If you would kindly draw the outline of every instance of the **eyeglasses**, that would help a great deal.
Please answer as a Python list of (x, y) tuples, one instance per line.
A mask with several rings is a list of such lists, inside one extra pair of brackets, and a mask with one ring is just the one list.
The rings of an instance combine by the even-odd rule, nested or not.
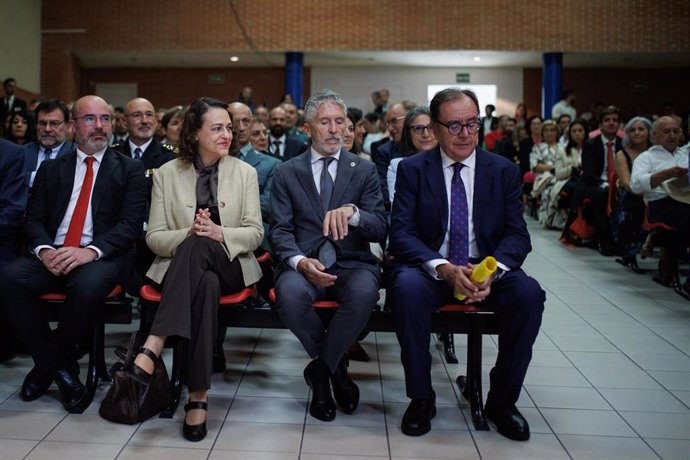
[(435, 122), (447, 128), (449, 133), (452, 135), (458, 135), (462, 132), (463, 128), (467, 128), (468, 134), (476, 134), (478, 130), (481, 125), (480, 121), (475, 120), (468, 123), (464, 124), (457, 121), (453, 121), (447, 124), (439, 121)]
[(54, 129), (56, 129), (60, 126), (65, 123), (64, 121), (52, 120), (41, 120), (37, 122), (38, 127), (45, 129), (49, 126)]
[(82, 119), (85, 126), (91, 126), (95, 125), (97, 118), (102, 125), (110, 125), (113, 118), (109, 115), (102, 115), (98, 116), (90, 114), (80, 117), (74, 117), (74, 120)]
[(144, 117), (149, 118), (153, 118), (155, 117), (155, 113), (151, 111), (148, 111), (144, 112), (135, 112), (124, 116), (131, 118), (135, 120), (140, 120), (144, 118)]
[(423, 134), (425, 130), (430, 133), (431, 133), (431, 125), (415, 125), (410, 127), (410, 130), (416, 135), (421, 135)]
[(405, 115), (397, 117), (396, 117), (390, 120), (386, 120), (386, 123), (388, 126), (397, 124), (399, 122), (405, 118)]

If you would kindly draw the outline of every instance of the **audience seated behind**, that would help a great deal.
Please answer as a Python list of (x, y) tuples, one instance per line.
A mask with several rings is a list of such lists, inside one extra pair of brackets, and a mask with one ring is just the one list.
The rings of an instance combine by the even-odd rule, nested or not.
[[(690, 238), (690, 201), (687, 196), (678, 196), (669, 192), (664, 183), (668, 181), (678, 180), (687, 176), (688, 154), (687, 150), (678, 148), (682, 132), (678, 121), (672, 117), (665, 116), (657, 119), (654, 123), (652, 131), (652, 140), (655, 145), (638, 156), (633, 163), (630, 183), (631, 189), (634, 193), (642, 194), (648, 209), (650, 223), (660, 222), (677, 230), (681, 245), (687, 248)], [(682, 288), (686, 295), (690, 295), (690, 274)], [(675, 257), (676, 252), (669, 257)]]
[(634, 117), (625, 124), (622, 145), (622, 149), (616, 153), (615, 166), (617, 178), (615, 204), (610, 216), (612, 233), (617, 253), (622, 258), (617, 260), (624, 265), (629, 266), (636, 272), (642, 272), (638, 265), (636, 257), (641, 249), (647, 233), (643, 230), (644, 210), (644, 202), (642, 197), (631, 190), (630, 181), (632, 167), (636, 158), (651, 146), (650, 140), (652, 125), (650, 121), (643, 117)]
[(575, 214), (584, 199), (590, 199), (593, 210), (599, 252), (603, 255), (610, 256), (615, 254), (607, 210), (608, 202), (608, 188), (615, 171), (615, 153), (622, 148), (621, 139), (617, 135), (620, 117), (618, 108), (610, 105), (599, 114), (599, 127), (601, 131), (601, 135), (586, 141), (583, 146), (582, 155), (582, 162), (583, 172), (578, 189), (578, 193), (571, 204), (571, 215)]
[(576, 121), (569, 125), (567, 135), (568, 141), (564, 148), (560, 149), (554, 164), (555, 181), (549, 194), (547, 209), (547, 219), (550, 228), (563, 229), (567, 220), (570, 200), (577, 186), (581, 172), (581, 149), (586, 136), (586, 124), (581, 121)]
[(552, 228), (556, 213), (551, 212), (550, 202), (552, 189), (557, 180), (555, 173), (555, 163), (558, 158), (565, 158), (566, 155), (564, 149), (558, 142), (559, 133), (557, 124), (552, 120), (547, 120), (543, 122), (541, 132), (542, 142), (534, 146), (530, 156), (530, 164), (532, 172), (535, 174), (535, 179), (531, 193), (532, 197), (537, 200), (538, 208), (537, 215), (539, 223), (548, 228)]

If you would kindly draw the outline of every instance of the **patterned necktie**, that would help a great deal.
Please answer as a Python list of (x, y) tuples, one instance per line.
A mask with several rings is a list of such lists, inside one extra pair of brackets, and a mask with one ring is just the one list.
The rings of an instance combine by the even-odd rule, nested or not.
[(325, 157), (320, 159), (324, 163), (320, 178), (320, 198), (322, 206), (324, 213), (328, 211), (330, 206), (331, 198), (333, 193), (334, 187), (334, 183), (332, 178), (328, 170), (329, 165), (335, 160), (333, 157)]
[(469, 237), (468, 232), (468, 210), (467, 197), (463, 181), (461, 177), (461, 169), (465, 166), (461, 163), (453, 163), (454, 173), (452, 178), (451, 187), (450, 235), (449, 244), (449, 260), (453, 265), (463, 266), (468, 263)]
[(91, 196), (91, 192), (93, 179), (93, 172), (92, 165), (94, 158), (90, 156), (84, 160), (87, 168), (75, 208), (72, 215), (64, 243), (64, 246), (80, 247), (81, 239), (85, 220)]
[(609, 141), (607, 143), (607, 175), (608, 183), (610, 184), (614, 183), (612, 179), (615, 174), (614, 152), (613, 146), (614, 146), (613, 142)]
[(134, 158), (136, 159), (140, 159), (141, 157), (142, 152), (140, 148), (138, 146), (134, 151)]
[(51, 158), (52, 149), (51, 148), (47, 148), (44, 150), (44, 154), (43, 161), (50, 160)]
[(277, 140), (273, 142), (274, 148), (274, 154), (280, 156), (281, 156), (280, 145), (281, 147), (281, 141), (279, 140)]

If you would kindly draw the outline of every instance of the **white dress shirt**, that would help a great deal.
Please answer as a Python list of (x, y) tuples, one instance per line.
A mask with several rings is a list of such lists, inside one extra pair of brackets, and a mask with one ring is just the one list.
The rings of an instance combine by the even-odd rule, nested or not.
[[(464, 166), (460, 171), (461, 177), (464, 185), (467, 199), (468, 218), (468, 234), (469, 252), (468, 257), (472, 260), (481, 257), (478, 247), (472, 218), (473, 214), (473, 202), (476, 167), (476, 149), (471, 155), (461, 162)], [(451, 204), (451, 187), (454, 170), (453, 166), (455, 161), (446, 155), (441, 148), (441, 156), (445, 186), (447, 197), (447, 202)], [(434, 279), (439, 279), (435, 268), (440, 265), (450, 263), (446, 257), (442, 259), (433, 259), (423, 263), (424, 268)], [(448, 256), (449, 251), (450, 229), (450, 217), (451, 209), (448, 205), (448, 224), (442, 244), (438, 252), (442, 255)], [(497, 264), (503, 271), (509, 271), (508, 267), (498, 261)]]
[(45, 148), (39, 145), (39, 149), (37, 157), (37, 161), (35, 169), (31, 172), (30, 177), (29, 186), (32, 187), (34, 182), (35, 176), (42, 162), (49, 159), (54, 159), (58, 154), (60, 150), (64, 144), (64, 140), (62, 143), (55, 147), (51, 149), (50, 158), (45, 158)]
[(675, 152), (671, 153), (660, 145), (655, 145), (641, 154), (634, 160), (631, 175), (630, 187), (633, 192), (637, 194), (643, 194), (643, 198), (646, 203), (665, 198), (669, 196), (662, 186), (652, 188), (651, 183), (651, 176), (656, 173), (666, 169), (678, 166), (684, 168), (688, 168), (688, 150), (683, 148), (677, 148)]
[[(54, 242), (54, 246), (63, 246), (72, 216), (76, 207), (78, 199), (87, 169), (85, 161), (87, 155), (77, 148), (77, 159), (75, 169), (75, 177), (69, 203), (63, 219), (58, 228)], [(82, 233), (80, 245), (92, 249), (97, 252), (98, 258), (102, 257), (103, 253), (100, 249), (90, 245), (93, 239), (93, 224), (92, 211), (93, 189), (96, 183), (99, 168), (105, 152), (105, 149), (92, 155), (95, 161), (92, 164), (93, 177), (92, 186), (92, 190)], [(41, 249), (53, 247), (42, 244), (34, 249), (34, 253), (38, 256)]]
[(135, 153), (134, 152), (137, 147), (141, 150), (141, 153), (140, 160), (146, 150), (151, 143), (153, 139), (153, 138), (150, 139), (144, 143), (142, 145), (138, 146), (133, 143), (130, 138), (128, 141), (129, 142), (130, 150), (130, 157), (134, 159), (136, 159)]

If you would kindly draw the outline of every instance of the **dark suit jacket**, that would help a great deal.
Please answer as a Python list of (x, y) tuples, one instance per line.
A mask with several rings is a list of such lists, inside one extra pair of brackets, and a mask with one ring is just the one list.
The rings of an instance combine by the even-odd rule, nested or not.
[(25, 210), (28, 197), (28, 188), (23, 178), (24, 164), (24, 156), (20, 146), (0, 138), (0, 268), (13, 260), (16, 254), (16, 243), (15, 238), (16, 232), (20, 225)]
[(262, 242), (262, 246), (265, 250), (270, 251), (268, 243), (268, 232), (271, 216), (271, 197), (273, 178), (276, 167), (282, 162), (273, 156), (257, 152), (253, 147), (240, 159), (253, 167), (256, 171), (259, 187), (261, 211), (265, 237)]
[(378, 143), (372, 144), (372, 160), (376, 166), (379, 182), (382, 192), (384, 203), (389, 207), (390, 199), (390, 193), (388, 189), (387, 178), (387, 173), (391, 160), (402, 156), (402, 151), (399, 144), (389, 139), (375, 147), (373, 146)]
[[(93, 227), (93, 239), (91, 244), (103, 251), (103, 258), (111, 260), (118, 265), (123, 280), (130, 293), (135, 286), (128, 283), (137, 282), (130, 277), (134, 271), (134, 241), (141, 235), (146, 205), (146, 185), (142, 163), (127, 157), (111, 149), (107, 149), (104, 155), (93, 187), (91, 200)], [(40, 245), (53, 245), (58, 228), (66, 213), (74, 183), (76, 163), (76, 153), (71, 153), (55, 159), (43, 162), (39, 168), (27, 209), (26, 218), (23, 228), (28, 248), (32, 249)]]
[[(414, 155), (402, 161), (398, 167), (395, 198), (392, 210), (389, 249), (398, 264), (418, 265), (433, 259), (447, 258), (438, 252), (442, 244), (448, 225), (448, 203), (439, 147), (430, 151)], [(522, 213), (520, 169), (504, 158), (477, 148), (474, 197), (472, 220), (480, 257), (492, 256), (511, 269), (519, 268), (531, 249), (530, 239)]]
[[(29, 185), (32, 172), (36, 171), (36, 166), (38, 158), (39, 148), (38, 142), (32, 142), (25, 145), (22, 148), (25, 158), (25, 163), (24, 172), (27, 186)], [(66, 140), (62, 145), (55, 158), (74, 152), (76, 149), (76, 145), (71, 142)]]
[[(147, 188), (147, 203), (145, 217), (147, 222), (150, 209), (151, 194), (153, 185), (153, 173), (164, 164), (169, 161), (176, 158), (173, 151), (159, 143), (156, 139), (152, 139), (151, 143), (143, 153), (140, 159), (144, 166)], [(126, 156), (132, 158), (132, 153), (130, 147), (129, 140), (119, 144), (114, 145), (111, 147)]]
[[(311, 149), (301, 155), (278, 166), (274, 175), (272, 202), (273, 213), (269, 236), (272, 249), (280, 263), (276, 270), (277, 274), (287, 269), (292, 270), (286, 263), (289, 258), (298, 255), (302, 255), (315, 258), (319, 247), (325, 240), (322, 234), (322, 227), (325, 216), (314, 181), (311, 165)], [(351, 227), (346, 238), (335, 243), (337, 255), (337, 265), (346, 268), (367, 268), (378, 275), (378, 269), (368, 243), (382, 241), (386, 236), (387, 224), (383, 203), (374, 164), (342, 149), (341, 151), (331, 204), (331, 210), (346, 204), (354, 204), (359, 208), (360, 216), (359, 227)]]
[[(582, 150), (582, 161), (583, 173), (582, 180), (585, 185), (598, 186), (602, 183), (601, 177), (603, 173), (606, 154), (606, 151), (600, 135), (584, 142)], [(622, 149), (622, 138), (616, 137), (615, 141), (614, 154)]]

